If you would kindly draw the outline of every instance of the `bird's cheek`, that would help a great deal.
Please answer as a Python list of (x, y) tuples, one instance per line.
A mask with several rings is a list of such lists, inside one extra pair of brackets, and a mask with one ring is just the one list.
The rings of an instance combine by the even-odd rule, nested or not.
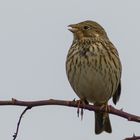
[(84, 34), (80, 31), (77, 32), (77, 37), (78, 39), (82, 39), (84, 36)]

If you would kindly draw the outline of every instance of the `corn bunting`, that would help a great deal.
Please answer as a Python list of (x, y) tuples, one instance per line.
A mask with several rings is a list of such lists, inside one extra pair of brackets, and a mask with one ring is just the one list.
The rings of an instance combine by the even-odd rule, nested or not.
[[(121, 73), (122, 69), (121, 64), (119, 57), (118, 52), (115, 47), (111, 42), (108, 37), (106, 32), (105, 32), (104, 28), (97, 23), (93, 21), (85, 21), (75, 24), (73, 24), (69, 25), (69, 29), (73, 34), (73, 42), (68, 52), (66, 63), (66, 70), (67, 76), (71, 86), (82, 102), (89, 102), (94, 104), (95, 105), (100, 106), (107, 105), (109, 99), (112, 98), (115, 105), (119, 99), (121, 91)], [(95, 134), (99, 134), (104, 131), (105, 131), (111, 134), (112, 130), (108, 112), (95, 112)]]

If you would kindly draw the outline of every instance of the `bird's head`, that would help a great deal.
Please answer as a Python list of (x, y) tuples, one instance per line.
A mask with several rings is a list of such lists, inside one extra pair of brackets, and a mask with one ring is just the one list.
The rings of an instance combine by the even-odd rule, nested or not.
[(91, 38), (102, 37), (107, 38), (107, 35), (105, 31), (102, 26), (101, 26), (97, 23), (93, 21), (88, 21), (90, 20), (82, 22), (76, 24), (72, 24), (68, 26), (70, 31), (73, 33), (74, 37), (74, 39), (79, 40), (85, 38)]

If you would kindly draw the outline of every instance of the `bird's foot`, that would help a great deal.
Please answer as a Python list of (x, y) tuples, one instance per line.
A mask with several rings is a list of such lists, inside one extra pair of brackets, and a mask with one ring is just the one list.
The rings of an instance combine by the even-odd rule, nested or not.
[[(77, 103), (77, 115), (78, 117), (81, 116), (81, 121), (83, 118), (83, 113), (84, 115), (83, 109), (82, 107), (80, 111), (80, 105), (83, 105), (84, 104), (82, 100), (78, 100), (76, 101)], [(79, 116), (79, 114), (80, 114), (80, 115)]]
[(105, 110), (105, 112), (110, 112), (110, 106), (106, 105), (108, 104), (103, 104), (102, 106), (101, 104), (100, 110)]
[[(86, 103), (87, 104), (89, 103), (87, 101), (79, 100), (74, 101), (77, 103), (77, 115), (78, 117), (81, 116), (81, 120), (83, 120), (84, 111), (84, 107)], [(80, 108), (81, 107), (83, 108)]]

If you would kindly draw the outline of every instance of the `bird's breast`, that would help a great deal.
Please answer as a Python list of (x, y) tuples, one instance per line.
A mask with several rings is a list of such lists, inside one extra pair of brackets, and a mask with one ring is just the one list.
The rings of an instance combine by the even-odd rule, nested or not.
[(118, 85), (120, 77), (120, 73), (117, 71), (119, 71), (114, 64), (114, 62), (110, 60), (110, 59), (107, 52), (102, 49), (98, 48), (103, 46), (96, 47), (97, 44), (95, 44), (95, 47), (90, 45), (92, 47), (84, 47), (69, 53), (70, 54), (67, 60), (66, 67), (66, 69), (69, 81), (76, 94), (81, 98), (79, 99), (84, 99), (90, 102), (95, 103), (106, 103), (111, 97), (114, 93)]

